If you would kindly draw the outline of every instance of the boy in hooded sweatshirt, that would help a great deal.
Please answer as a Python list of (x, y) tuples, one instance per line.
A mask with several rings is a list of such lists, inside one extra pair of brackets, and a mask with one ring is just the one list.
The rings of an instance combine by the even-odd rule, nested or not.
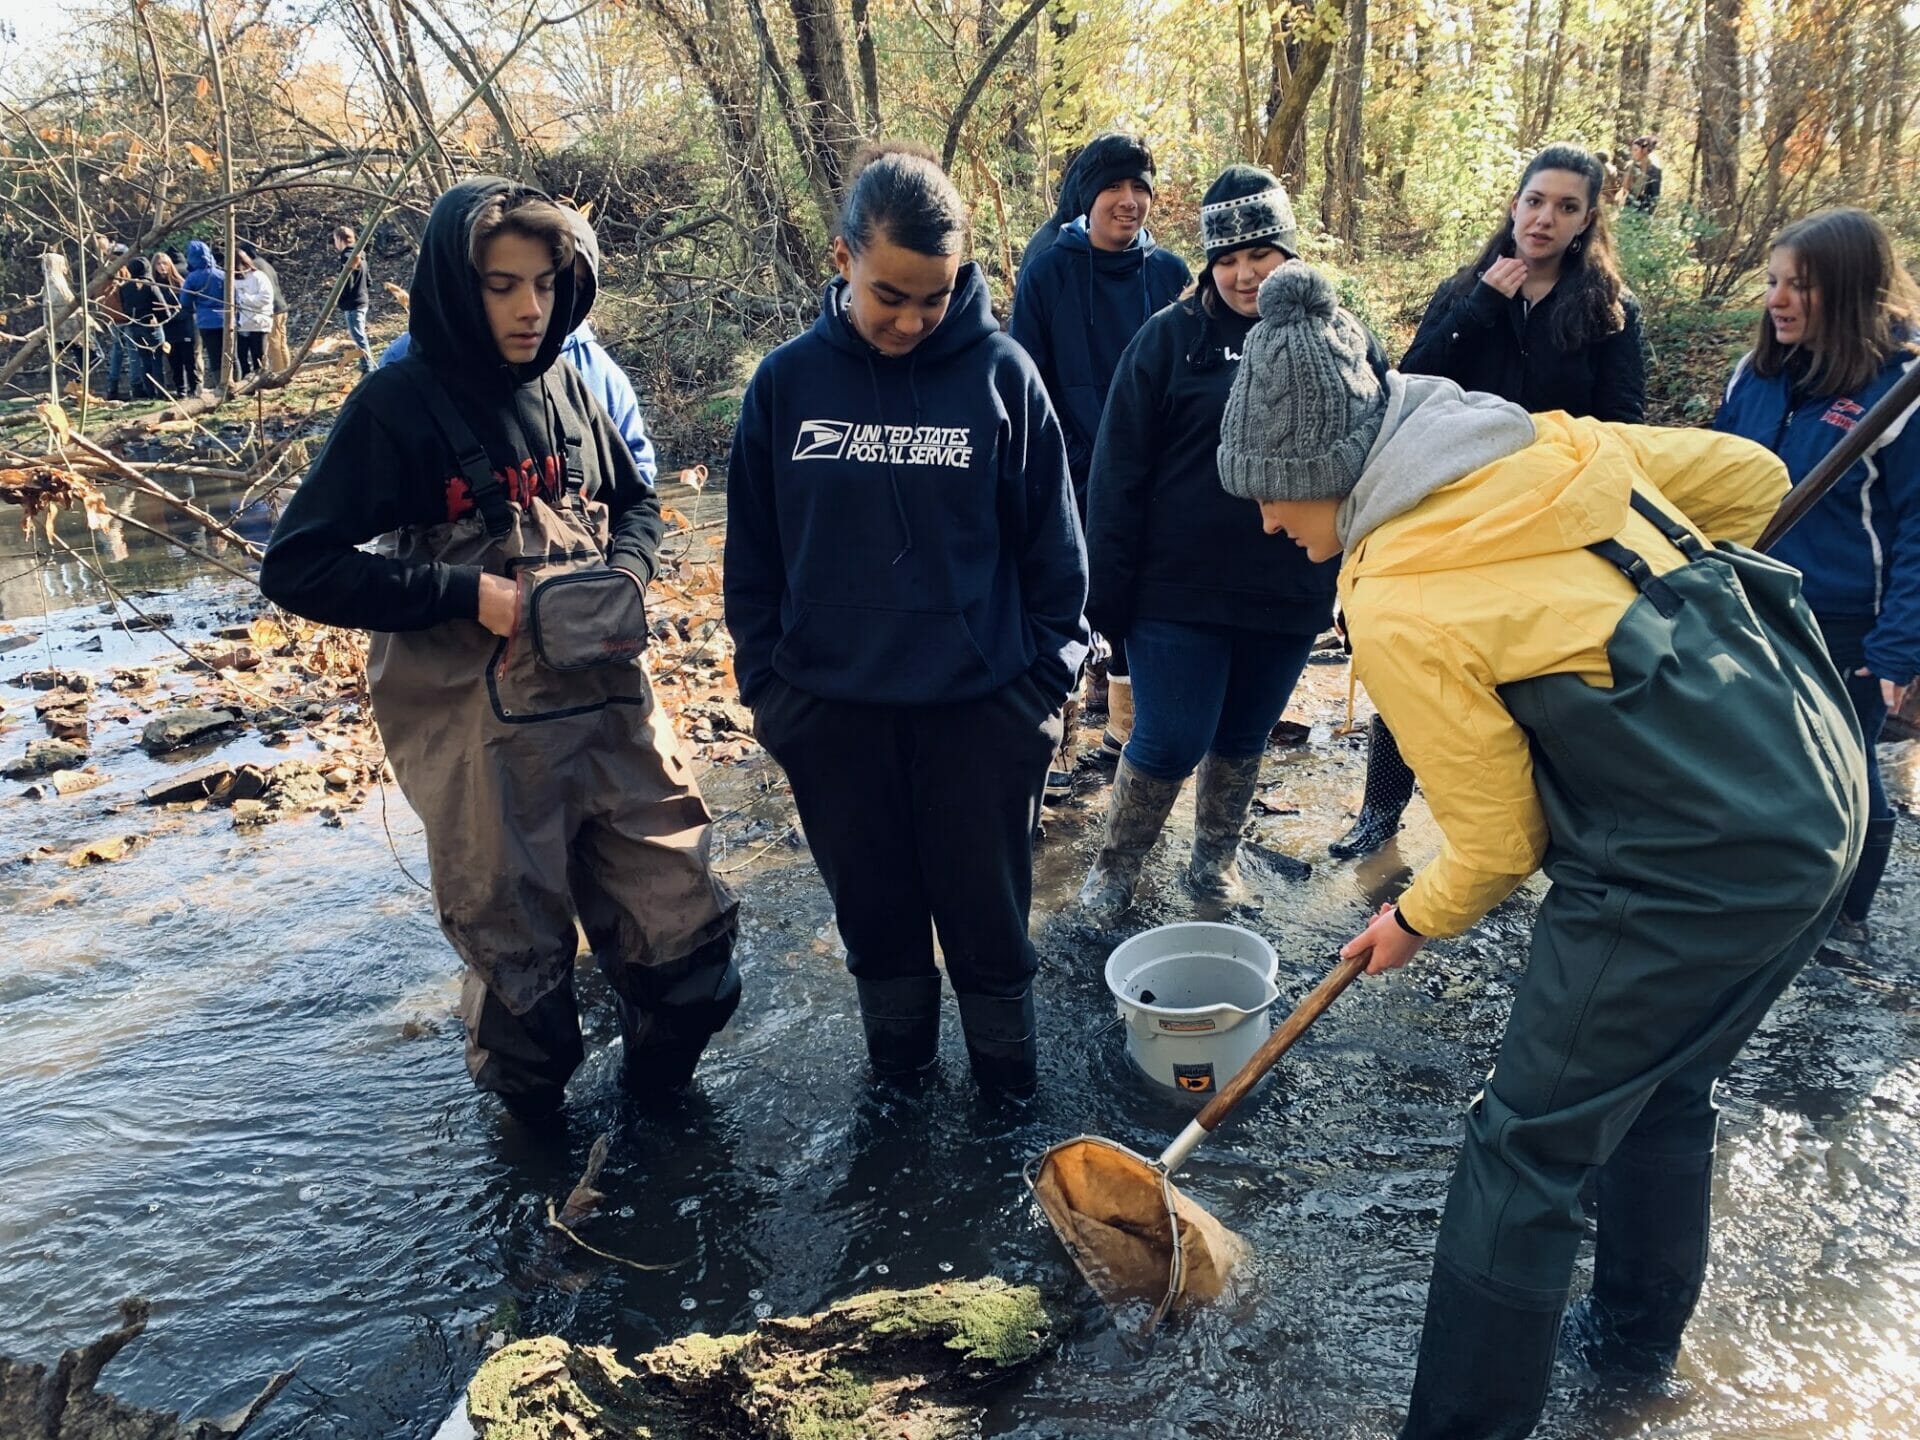
[[(1148, 145), (1136, 136), (1107, 133), (1092, 140), (1074, 161), (1063, 184), (1063, 203), (1070, 198), (1084, 207), (1021, 272), (1008, 332), (1033, 359), (1062, 422), (1078, 511), (1085, 522), (1090, 469), (1105, 403), (1121, 358), (1133, 337), (1152, 315), (1178, 298), (1193, 278), (1183, 260), (1159, 248), (1145, 225), (1153, 204), (1154, 159)], [(1070, 796), (1077, 698), (1065, 718), (1063, 746), (1047, 782), (1050, 801)], [(1127, 737), (1130, 691), (1126, 692), (1108, 729), (1106, 753), (1116, 758)], [(1129, 682), (1124, 650), (1116, 644), (1107, 676), (1125, 687)]]
[(1036, 1087), (1035, 951), (1028, 937), (1033, 834), (1061, 704), (1084, 657), (1086, 565), (1058, 423), (1031, 361), (997, 329), (980, 267), (965, 261), (967, 209), (928, 151), (897, 144), (874, 152), (851, 185), (834, 251), (839, 270), (812, 330), (769, 354), (746, 389), (729, 468), (724, 594), (739, 686), (760, 740), (787, 772), (813, 854), (833, 898), (876, 1075), (912, 1077), (936, 1061), (942, 982), (932, 946), (936, 929), (976, 1080), (984, 1089), (1024, 1095)]
[(1865, 763), (1847, 695), (1789, 568), (1746, 550), (1787, 490), (1783, 466), (1760, 446), (1723, 436), (1540, 414), (1431, 376), (1376, 375), (1324, 277), (1294, 262), (1268, 277), (1222, 427), (1218, 468), (1229, 493), (1260, 501), (1267, 532), (1285, 531), (1315, 561), (1345, 553), (1339, 587), (1358, 674), (1401, 743), (1445, 836), (1440, 855), (1342, 951), (1377, 973), (1406, 963), (1427, 938), (1460, 935), (1543, 864), (1551, 880), (1494, 1069), (1467, 1111), (1466, 1134), (1441, 1222), (1405, 1440), (1516, 1440), (1532, 1431), (1545, 1400), (1584, 1219), (1579, 1193), (1592, 1173), (1599, 1202), (1593, 1286), (1577, 1321), (1587, 1357), (1601, 1368), (1657, 1372), (1672, 1364), (1707, 1268), (1716, 1080), (1831, 927), (1864, 842)]
[(277, 528), (262, 565), (261, 590), (278, 605), (324, 623), (373, 630), (368, 669), (374, 709), (400, 785), (425, 825), (440, 924), (469, 967), (461, 1000), (471, 1078), (524, 1118), (553, 1112), (583, 1051), (573, 987), (577, 920), (607, 975), (621, 1013), (627, 1084), (643, 1101), (677, 1093), (741, 995), (732, 952), (736, 902), (708, 865), (709, 816), (646, 678), (644, 588), (653, 575), (662, 522), (657, 499), (575, 370), (557, 362), (566, 335), (586, 319), (597, 287), (590, 267), (577, 265), (574, 220), (539, 191), (487, 176), (443, 194), (430, 216), (411, 288), (411, 354), (362, 382), (342, 409), (326, 445)]

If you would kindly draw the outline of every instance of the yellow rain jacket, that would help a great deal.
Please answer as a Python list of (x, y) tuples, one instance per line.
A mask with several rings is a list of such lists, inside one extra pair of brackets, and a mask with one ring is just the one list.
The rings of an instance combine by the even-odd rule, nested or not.
[(1572, 672), (1594, 687), (1611, 687), (1608, 640), (1639, 593), (1618, 569), (1584, 547), (1617, 538), (1662, 575), (1685, 561), (1630, 505), (1636, 487), (1708, 540), (1753, 543), (1789, 488), (1780, 459), (1758, 445), (1711, 432), (1604, 423), (1552, 412), (1534, 416), (1535, 442), (1442, 486), (1349, 545), (1338, 587), (1360, 678), (1419, 780), (1446, 840), (1440, 854), (1420, 872), (1398, 905), (1408, 924), (1430, 937), (1463, 933), (1541, 865), (1548, 834), (1533, 780), (1528, 738), (1501, 702), (1499, 686), (1551, 674)]

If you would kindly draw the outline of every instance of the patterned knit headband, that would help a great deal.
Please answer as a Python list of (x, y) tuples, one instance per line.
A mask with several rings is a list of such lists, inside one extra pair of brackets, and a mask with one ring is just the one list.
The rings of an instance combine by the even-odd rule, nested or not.
[(1284, 189), (1275, 187), (1258, 193), (1201, 206), (1200, 215), (1204, 249), (1210, 261), (1225, 253), (1270, 240), (1291, 253), (1295, 246), (1297, 226), (1290, 201)]

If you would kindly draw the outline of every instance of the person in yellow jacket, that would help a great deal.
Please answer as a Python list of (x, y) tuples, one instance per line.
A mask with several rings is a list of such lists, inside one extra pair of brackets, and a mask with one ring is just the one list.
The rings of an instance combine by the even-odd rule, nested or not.
[(1462, 934), (1539, 867), (1551, 878), (1495, 1066), (1473, 1102), (1442, 1221), (1404, 1440), (1518, 1440), (1542, 1413), (1584, 1222), (1579, 1193), (1591, 1173), (1598, 1196), (1595, 1271), (1576, 1334), (1600, 1367), (1658, 1371), (1672, 1363), (1706, 1273), (1717, 1079), (1831, 926), (1865, 838), (1865, 756), (1845, 693), (1790, 569), (1747, 550), (1787, 489), (1785, 470), (1767, 450), (1729, 436), (1534, 414), (1445, 380), (1371, 371), (1362, 331), (1337, 310), (1326, 278), (1295, 262), (1268, 277), (1224, 420), (1218, 462), (1224, 488), (1261, 503), (1264, 524), (1321, 560), (1345, 553), (1339, 588), (1358, 672), (1417, 775), (1446, 839), (1441, 852), (1342, 952), (1370, 954), (1374, 974), (1405, 964), (1428, 938)]

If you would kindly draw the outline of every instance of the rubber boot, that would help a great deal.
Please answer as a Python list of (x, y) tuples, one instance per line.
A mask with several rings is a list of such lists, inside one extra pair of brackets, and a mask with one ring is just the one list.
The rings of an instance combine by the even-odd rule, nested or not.
[(1195, 839), (1186, 877), (1189, 888), (1198, 897), (1239, 904), (1251, 897), (1237, 863), (1239, 843), (1254, 798), (1262, 756), (1232, 759), (1209, 753), (1203, 760), (1197, 772)]
[(877, 980), (856, 979), (856, 986), (870, 1063), (876, 1075), (885, 1080), (904, 1079), (927, 1071), (937, 1059), (942, 991), (941, 977), (937, 974)]
[(957, 999), (973, 1077), (980, 1089), (1017, 1098), (1031, 1097), (1037, 1087), (1037, 1028), (1031, 988), (1015, 998), (962, 994)]
[(1104, 729), (1099, 753), (1104, 758), (1114, 762), (1119, 759), (1133, 727), (1134, 711), (1134, 694), (1129, 676), (1116, 676), (1109, 674), (1108, 679), (1107, 723)]
[(1044, 803), (1052, 805), (1063, 803), (1071, 799), (1073, 794), (1073, 775), (1081, 706), (1081, 698), (1076, 693), (1065, 701), (1062, 710), (1062, 734), (1047, 775), (1043, 797)]
[(1883, 819), (1872, 819), (1867, 822), (1864, 849), (1840, 911), (1841, 920), (1864, 926), (1889, 859), (1896, 827), (1896, 817), (1890, 816)]
[(1123, 757), (1117, 771), (1102, 845), (1077, 900), (1089, 920), (1104, 927), (1114, 925), (1130, 906), (1143, 864), (1162, 828), (1183, 782), (1161, 780), (1139, 773)]
[(1420, 1342), (1412, 1397), (1399, 1440), (1521, 1440), (1533, 1431), (1546, 1403), (1564, 1310), (1564, 1296), (1549, 1308), (1528, 1308), (1496, 1294), (1437, 1257)]
[(1353, 858), (1375, 852), (1394, 838), (1401, 826), (1401, 818), (1414, 790), (1414, 776), (1403, 760), (1393, 736), (1383, 720), (1376, 714), (1370, 722), (1368, 761), (1362, 809), (1353, 828), (1327, 847), (1335, 858)]
[(1709, 1257), (1713, 1150), (1687, 1155), (1650, 1155), (1618, 1151), (1597, 1174), (1598, 1213), (1593, 1287), (1576, 1310), (1575, 1326), (1587, 1361), (1598, 1370), (1644, 1375), (1664, 1374), (1677, 1360), (1682, 1334), (1700, 1296)]
[(630, 1094), (643, 1105), (672, 1104), (690, 1083), (698, 1061), (712, 1036), (725, 1026), (741, 999), (741, 979), (731, 954), (734, 937), (729, 932), (695, 951), (675, 977), (655, 988), (642, 981), (634, 982), (641, 993), (630, 996), (615, 992), (624, 1038), (623, 1082)]

